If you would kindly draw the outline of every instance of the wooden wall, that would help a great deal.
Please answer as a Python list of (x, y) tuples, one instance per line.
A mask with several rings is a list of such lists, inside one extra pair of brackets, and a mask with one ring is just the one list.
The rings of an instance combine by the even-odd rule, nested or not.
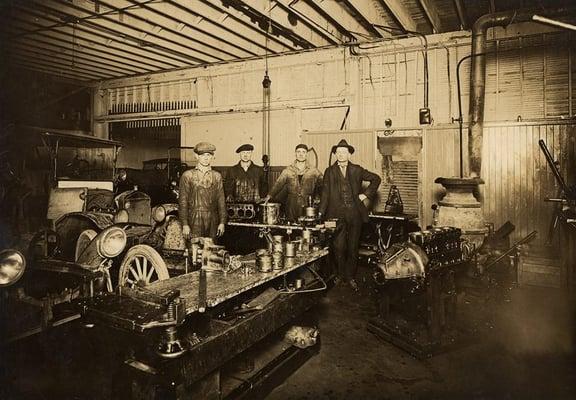
[[(391, 118), (394, 132), (419, 135), (422, 139), (422, 154), (419, 164), (419, 213), (422, 226), (431, 223), (431, 205), (439, 200), (442, 190), (433, 180), (440, 176), (458, 176), (459, 170), (458, 125), (452, 122), (458, 115), (457, 62), (470, 53), (470, 35), (467, 31), (428, 36), (429, 101), (433, 122), (432, 126), (419, 126), (418, 109), (424, 105), (423, 43), (417, 38), (384, 41), (354, 47), (332, 48), (270, 58), (272, 142), (271, 158), (273, 167), (292, 163), (294, 145), (302, 141), (310, 141), (318, 151), (321, 169), (331, 145), (342, 137), (350, 138), (351, 143), (363, 149), (356, 154), (356, 162), (378, 172), (381, 161), (375, 145), (378, 132), (383, 131), (385, 118)], [(558, 32), (551, 28), (534, 24), (515, 24), (504, 29), (500, 28), (488, 30), (488, 49), (494, 53), (487, 58), (486, 102), (485, 116), (487, 124), (482, 175), (486, 182), (481, 191), (486, 207), (486, 219), (498, 225), (509, 219), (518, 226), (514, 238), (522, 236), (532, 229), (545, 230), (552, 207), (541, 200), (548, 194), (554, 195), (552, 176), (543, 163), (537, 145), (537, 138), (545, 134), (557, 156), (571, 162), (568, 151), (573, 129), (567, 122), (575, 115), (576, 42), (574, 33)], [(234, 150), (242, 142), (252, 142), (256, 147), (255, 161), (261, 157), (263, 59), (107, 81), (100, 83), (95, 98), (100, 114), (94, 118), (101, 123), (156, 118), (180, 118), (183, 145), (192, 145), (201, 140), (214, 141), (218, 148), (216, 165), (230, 165), (238, 161)], [(467, 120), (470, 63), (466, 60), (460, 70), (462, 113)]]

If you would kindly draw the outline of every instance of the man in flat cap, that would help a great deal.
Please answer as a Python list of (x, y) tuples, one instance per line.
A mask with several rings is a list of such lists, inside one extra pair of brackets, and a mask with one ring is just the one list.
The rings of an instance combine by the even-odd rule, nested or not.
[[(338, 144), (332, 147), (332, 152), (336, 157), (336, 162), (327, 168), (324, 174), (322, 194), (319, 209), (320, 218), (338, 218), (337, 230), (332, 245), (337, 269), (336, 273), (338, 280), (346, 280), (352, 289), (358, 291), (358, 285), (355, 278), (357, 270), (358, 248), (362, 224), (369, 221), (369, 214), (365, 201), (375, 195), (382, 179), (377, 175), (349, 161), (351, 156), (354, 152), (354, 147), (348, 144), (343, 138)], [(362, 189), (363, 180), (370, 183), (366, 188)]]
[(254, 146), (250, 144), (242, 144), (236, 151), (240, 157), (240, 161), (228, 170), (225, 185), (226, 200), (230, 202), (249, 203), (258, 203), (262, 197), (266, 196), (268, 189), (268, 185), (266, 175), (262, 167), (254, 164), (251, 159), (253, 154)]
[(295, 160), (293, 164), (284, 169), (267, 196), (266, 201), (270, 199), (277, 200), (282, 192), (286, 192), (286, 199), (284, 205), (284, 210), (286, 217), (289, 221), (297, 221), (300, 216), (304, 215), (304, 209), (307, 205), (309, 197), (313, 198), (320, 196), (322, 185), (322, 173), (315, 167), (309, 166), (307, 162), (308, 147), (304, 144), (298, 144), (295, 149)]
[(208, 142), (199, 142), (194, 149), (198, 162), (195, 168), (185, 171), (180, 178), (179, 213), (179, 217), (183, 227), (183, 234), (184, 238), (209, 237), (213, 238), (223, 235), (227, 216), (223, 186), (223, 181), (220, 173), (211, 169), (211, 165), (216, 147)]

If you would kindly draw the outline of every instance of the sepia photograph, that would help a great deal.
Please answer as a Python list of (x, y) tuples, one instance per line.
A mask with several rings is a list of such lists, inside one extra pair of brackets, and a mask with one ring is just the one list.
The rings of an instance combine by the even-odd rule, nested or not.
[(0, 0), (0, 400), (448, 400), (576, 399), (576, 2), (572, 0)]

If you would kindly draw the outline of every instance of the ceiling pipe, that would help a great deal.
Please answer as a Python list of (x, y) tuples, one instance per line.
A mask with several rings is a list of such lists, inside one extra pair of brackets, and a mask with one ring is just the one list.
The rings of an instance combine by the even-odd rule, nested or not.
[(571, 24), (551, 19), (538, 15), (534, 15), (532, 18), (533, 21), (542, 23), (558, 27), (565, 29), (576, 31), (576, 25)]
[(474, 23), (472, 30), (472, 37), (471, 54), (476, 56), (472, 58), (470, 81), (469, 121), (468, 140), (469, 161), (468, 172), (471, 177), (479, 177), (481, 170), (481, 158), (485, 100), (486, 46), (486, 36), (488, 28), (495, 27), (505, 27), (513, 23), (532, 21), (534, 15), (559, 16), (564, 16), (576, 13), (576, 8), (570, 7), (568, 8), (558, 8), (547, 11), (540, 9), (532, 9), (505, 11), (483, 15)]

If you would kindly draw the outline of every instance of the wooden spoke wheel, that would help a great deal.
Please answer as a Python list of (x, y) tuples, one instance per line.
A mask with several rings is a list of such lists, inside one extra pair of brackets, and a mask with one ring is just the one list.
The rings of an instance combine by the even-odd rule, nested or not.
[(158, 252), (153, 248), (147, 245), (140, 244), (132, 247), (128, 250), (124, 258), (120, 267), (118, 284), (122, 286), (137, 287), (143, 287), (155, 281), (168, 279), (169, 275), (168, 270), (164, 261)]

